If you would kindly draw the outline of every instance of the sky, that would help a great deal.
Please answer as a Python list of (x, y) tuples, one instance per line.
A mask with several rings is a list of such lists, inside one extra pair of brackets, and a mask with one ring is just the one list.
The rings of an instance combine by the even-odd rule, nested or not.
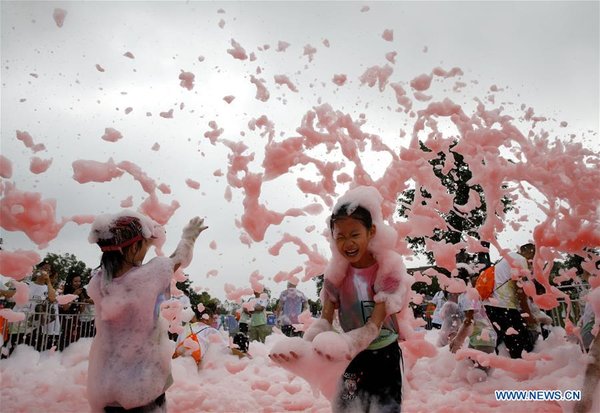
[[(56, 199), (56, 218), (118, 212), (122, 201), (131, 196), (134, 210), (149, 196), (128, 173), (107, 182), (76, 183), (72, 163), (78, 159), (135, 163), (153, 180), (170, 186), (171, 194), (156, 191), (159, 201), (169, 206), (174, 200), (180, 204), (166, 225), (167, 239), (164, 252), (171, 253), (187, 220), (196, 215), (205, 217), (209, 229), (198, 239), (194, 261), (187, 271), (195, 285), (222, 299), (224, 282), (248, 288), (250, 274), (257, 271), (276, 296), (285, 286), (271, 279), (280, 271), (290, 272), (307, 261), (291, 244), (283, 247), (278, 257), (267, 252), (286, 233), (300, 237), (306, 245), (328, 258), (330, 248), (322, 235), (330, 207), (321, 197), (304, 194), (296, 185), (298, 178), (320, 181), (315, 165), (296, 166), (287, 173), (263, 184), (259, 202), (277, 213), (315, 203), (322, 205), (321, 213), (285, 218), (281, 224), (268, 227), (264, 239), (247, 245), (239, 239), (244, 232), (237, 224), (244, 212), (244, 190), (233, 187), (230, 202), (226, 198), (228, 157), (231, 153), (223, 141), (243, 142), (255, 156), (249, 163), (251, 172), (261, 173), (267, 137), (262, 129), (248, 126), (265, 114), (274, 124), (274, 140), (296, 137), (304, 116), (324, 102), (355, 119), (365, 118), (362, 131), (378, 135), (396, 151), (408, 144), (412, 125), (410, 115), (400, 110), (390, 85), (370, 87), (359, 79), (372, 66), (394, 68), (389, 80), (408, 87), (412, 79), (437, 67), (462, 69), (462, 77), (437, 81), (425, 93), (440, 101), (449, 96), (461, 103), (466, 111), (473, 110), (476, 97), (519, 118), (522, 104), (548, 119), (544, 126), (556, 139), (575, 139), (598, 154), (599, 96), (599, 2), (80, 2), (1, 2), (1, 154), (12, 162), (13, 175), (2, 183), (13, 182), (20, 191), (39, 192), (43, 199)], [(67, 224), (46, 249), (40, 249), (21, 232), (2, 229), (3, 249), (35, 250), (43, 257), (47, 252), (72, 253), (92, 267), (99, 265), (99, 249), (86, 241), (90, 225)], [(517, 231), (508, 230), (497, 236), (511, 249), (530, 238), (535, 219)], [(383, 174), (387, 154), (367, 151), (361, 155), (367, 171), (375, 178)], [(34, 153), (16, 138), (16, 131), (26, 131), (47, 149)], [(33, 174), (28, 167), (33, 156), (53, 161), (45, 173)], [(309, 155), (333, 162), (339, 159), (339, 148), (329, 153), (317, 147)], [(271, 96), (266, 101), (259, 100), (253, 78), (262, 79)], [(195, 74), (194, 86), (190, 91), (179, 84), (181, 71)], [(233, 38), (250, 56), (244, 60), (236, 59), (230, 52)], [(113, 143), (102, 139), (106, 128), (118, 129), (123, 138)], [(203, 134), (212, 130), (213, 120), (223, 131), (215, 145)], [(275, 83), (274, 75), (286, 75), (298, 91)], [(61, 28), (52, 16), (56, 7), (67, 11)], [(310, 296), (316, 297), (313, 281), (298, 286)], [(345, 74), (348, 80), (341, 86), (331, 82), (335, 74)], [(520, 211), (539, 209), (532, 203), (522, 202)], [(407, 257), (407, 267), (421, 265), (420, 260)], [(186, 178), (201, 184), (198, 190), (187, 186)], [(280, 40), (290, 44), (285, 51), (277, 51)], [(341, 196), (348, 186), (340, 183), (335, 192)], [(384, 39), (384, 30), (394, 31), (391, 40)], [(384, 56), (397, 51), (394, 63)], [(428, 104), (412, 99), (416, 109)], [(236, 96), (230, 104), (222, 99), (226, 96)], [(159, 114), (172, 110), (172, 119)], [(466, 84), (453, 91), (456, 81)], [(317, 50), (307, 54), (307, 45)]]

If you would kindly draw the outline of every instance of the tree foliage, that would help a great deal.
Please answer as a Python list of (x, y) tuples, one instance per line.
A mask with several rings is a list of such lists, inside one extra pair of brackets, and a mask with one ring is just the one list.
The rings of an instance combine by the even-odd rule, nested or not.
[(62, 255), (54, 253), (48, 253), (44, 259), (44, 261), (50, 263), (51, 267), (58, 273), (58, 277), (61, 283), (65, 281), (70, 272), (80, 275), (84, 285), (88, 283), (91, 275), (91, 268), (88, 268), (86, 264), (78, 259), (74, 254), (66, 253)]
[[(439, 152), (436, 157), (428, 161), (435, 175), (450, 194), (454, 195), (454, 207), (447, 213), (438, 212), (447, 224), (447, 229), (436, 228), (430, 240), (435, 241), (444, 241), (451, 244), (456, 244), (463, 240), (465, 235), (480, 239), (478, 231), (486, 219), (487, 211), (483, 189), (477, 184), (471, 184), (472, 172), (461, 154), (452, 150), (458, 142), (454, 142), (450, 147), (448, 153)], [(422, 205), (434, 205), (435, 201), (427, 187), (422, 186), (417, 188), (404, 191), (399, 198), (399, 217), (408, 218), (414, 204), (416, 191), (419, 191)], [(435, 262), (432, 252), (426, 250), (425, 237), (408, 237), (407, 240), (415, 253), (425, 255), (431, 265)], [(489, 253), (479, 253), (476, 258), (478, 262), (490, 263)], [(472, 205), (478, 205), (467, 212), (463, 209), (473, 196), (478, 197)], [(510, 209), (510, 202), (506, 197), (503, 201), (505, 213)], [(420, 141), (420, 149), (424, 152), (433, 152), (426, 146)], [(489, 247), (488, 242), (481, 242), (485, 247)], [(448, 162), (452, 162), (451, 168), (449, 168)]]

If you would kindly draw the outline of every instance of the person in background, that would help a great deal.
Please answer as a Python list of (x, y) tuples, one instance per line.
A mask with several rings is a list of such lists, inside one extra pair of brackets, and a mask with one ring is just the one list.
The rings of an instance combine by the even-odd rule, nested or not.
[[(224, 349), (228, 348), (228, 343), (219, 330), (214, 327), (216, 315), (216, 305), (212, 305), (208, 304), (202, 313), (197, 308), (193, 308), (194, 312), (194, 316), (190, 323), (186, 327), (184, 333), (180, 334), (173, 358), (184, 356), (192, 357), (199, 368), (210, 347), (215, 346)], [(240, 356), (244, 354), (237, 349), (231, 348), (232, 353)]]
[(298, 317), (302, 312), (308, 308), (308, 302), (305, 295), (301, 291), (297, 290), (295, 282), (289, 281), (287, 285), (287, 289), (281, 293), (276, 310), (276, 315), (281, 326), (281, 330), (287, 337), (297, 336), (301, 336), (301, 332), (296, 330), (293, 325), (298, 323)]
[(111, 413), (131, 411), (142, 412), (167, 412), (165, 392), (173, 382), (171, 374), (171, 356), (174, 350), (174, 343), (167, 337), (167, 320), (160, 316), (160, 305), (170, 296), (170, 287), (173, 274), (180, 266), (185, 267), (191, 262), (195, 242), (200, 233), (206, 229), (203, 219), (193, 217), (183, 230), (182, 237), (174, 253), (169, 257), (156, 257), (143, 265), (144, 259), (149, 249), (162, 230), (155, 222), (143, 215), (130, 211), (124, 211), (116, 215), (98, 216), (92, 226), (89, 241), (98, 245), (102, 251), (101, 264), (94, 272), (87, 289), (89, 296), (94, 300), (96, 311), (96, 332), (89, 353), (87, 394), (92, 413), (100, 412)]
[[(462, 347), (464, 341), (468, 336), (468, 347), (490, 354), (494, 353), (497, 339), (497, 335), (489, 319), (478, 294), (474, 297), (469, 296), (466, 292), (459, 295), (459, 303), (464, 313), (464, 319), (456, 335), (449, 343), (450, 352), (455, 353)], [(489, 367), (482, 366), (474, 360), (471, 361), (475, 367), (486, 373), (481, 375), (477, 381), (481, 381), (486, 378), (489, 373)], [(478, 274), (474, 274), (470, 276), (472, 286), (474, 287)]]
[[(535, 254), (535, 247), (532, 243), (521, 246), (518, 253), (512, 253), (495, 264), (494, 289), (492, 295), (487, 299), (483, 301), (488, 316), (497, 334), (496, 354), (499, 345), (504, 342), (512, 359), (521, 358), (523, 350), (530, 351), (533, 347), (529, 330), (536, 328), (534, 319), (531, 314), (527, 297), (522, 288), (518, 286), (512, 275), (519, 277), (530, 274), (529, 264)], [(527, 317), (522, 316), (527, 313)]]
[[(72, 343), (78, 340), (84, 327), (81, 321), (80, 316), (84, 311), (87, 305), (93, 304), (93, 300), (88, 295), (86, 291), (83, 287), (81, 274), (75, 269), (71, 269), (68, 274), (63, 289), (63, 295), (67, 295), (71, 294), (77, 296), (74, 300), (59, 307), (59, 311), (62, 316), (61, 337), (59, 344), (59, 350), (62, 350)], [(86, 331), (90, 326), (85, 326)]]
[(10, 328), (10, 346), (9, 353), (12, 353), (17, 345), (23, 343), (34, 346), (39, 351), (45, 350), (44, 335), (46, 331), (44, 329), (49, 320), (48, 314), (51, 314), (51, 304), (56, 303), (56, 291), (53, 285), (51, 275), (53, 272), (52, 264), (45, 260), (37, 265), (32, 275), (32, 282), (28, 283), (29, 293), (29, 301), (23, 306), (15, 305), (12, 311), (19, 312), (23, 312), (27, 315), (24, 321), (11, 323)]
[(255, 298), (251, 301), (253, 308), (250, 312), (251, 315), (249, 333), (249, 337), (250, 341), (259, 341), (264, 343), (266, 338), (270, 333), (270, 329), (267, 323), (267, 318), (266, 309), (268, 305), (268, 298), (265, 293), (262, 294), (256, 291), (254, 293)]
[(453, 293), (448, 293), (448, 301), (446, 301), (441, 310), (439, 315), (442, 321), (442, 325), (439, 332), (438, 336), (437, 347), (445, 347), (456, 335), (462, 323), (464, 315), (461, 305), (458, 301), (459, 294)]
[(441, 311), (443, 307), (447, 300), (447, 292), (443, 290), (439, 290), (434, 296), (431, 301), (431, 302), (435, 307), (432, 317), (431, 326), (436, 329), (440, 329), (442, 325)]

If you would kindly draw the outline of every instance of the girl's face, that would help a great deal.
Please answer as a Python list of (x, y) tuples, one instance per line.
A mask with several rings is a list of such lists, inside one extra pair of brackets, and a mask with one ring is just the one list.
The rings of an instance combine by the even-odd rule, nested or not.
[(81, 287), (81, 277), (77, 276), (72, 279), (72, 286), (75, 291)]
[(371, 266), (376, 262), (372, 254), (368, 249), (368, 245), (370, 241), (374, 236), (376, 232), (376, 228), (374, 224), (369, 231), (362, 222), (351, 217), (338, 219), (334, 222), (333, 235), (338, 252), (355, 268), (365, 268)]

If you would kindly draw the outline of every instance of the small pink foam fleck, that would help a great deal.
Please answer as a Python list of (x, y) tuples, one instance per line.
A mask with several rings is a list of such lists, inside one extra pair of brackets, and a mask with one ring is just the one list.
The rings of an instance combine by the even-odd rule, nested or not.
[(49, 168), (52, 163), (52, 158), (44, 160), (38, 157), (33, 157), (31, 158), (30, 163), (30, 171), (35, 174), (40, 174), (44, 172)]
[(160, 150), (160, 144), (156, 142), (155, 142), (151, 149), (151, 150), (156, 151)]
[(228, 95), (224, 97), (223, 96), (223, 100), (227, 103), (230, 104), (235, 98), (236, 97), (232, 95)]
[(330, 47), (330, 43), (328, 39), (324, 39), (323, 42), (323, 44), (324, 46), (329, 48)]
[(218, 177), (224, 176), (223, 175), (223, 171), (222, 173), (221, 169), (218, 169), (213, 172), (213, 176)]
[(270, 95), (266, 87), (265, 88), (264, 80), (260, 79), (257, 78), (252, 75), (251, 76), (251, 83), (255, 84), (257, 88), (257, 90), (255, 98), (258, 100), (265, 102), (269, 99)]
[(393, 41), (393, 30), (389, 29), (385, 29), (382, 35), (382, 37), (383, 39), (390, 42)]
[(171, 189), (170, 186), (164, 183), (162, 183), (157, 186), (158, 190), (162, 192), (164, 194), (169, 194), (171, 193)]
[(169, 118), (173, 118), (173, 109), (171, 109), (167, 112), (160, 112), (160, 114), (159, 115), (164, 118), (171, 119)]
[(63, 9), (59, 8), (55, 8), (53, 12), (53, 18), (57, 26), (57, 27), (61, 28), (63, 26), (64, 20), (67, 14), (67, 11)]
[(218, 24), (218, 26), (222, 29), (223, 29), (225, 25), (225, 21), (222, 19), (221, 19)]
[(411, 80), (410, 84), (412, 88), (418, 91), (422, 91), (426, 90), (430, 87), (432, 79), (432, 76), (427, 74), (422, 74)]
[(285, 85), (292, 91), (294, 92), (298, 92), (298, 91), (296, 87), (286, 75), (275, 75), (274, 78), (276, 84)]
[(135, 58), (133, 54), (132, 53), (128, 51), (129, 52), (124, 53), (123, 57), (124, 56), (127, 57), (131, 59), (134, 59)]
[(194, 86), (194, 82), (195, 76), (194, 74), (190, 72), (186, 72), (182, 70), (179, 76), (180, 81), (180, 86), (187, 89), (188, 90), (192, 90)]
[(227, 50), (227, 53), (231, 55), (236, 59), (242, 60), (246, 60), (248, 57), (244, 48), (238, 43), (233, 39), (231, 39), (231, 44), (233, 48)]
[(120, 202), (121, 209), (122, 208), (129, 208), (133, 206), (133, 198), (130, 194), (130, 196)]
[(30, 73), (30, 77), (31, 76), (35, 78), (38, 78), (38, 74), (34, 73)]
[(113, 128), (105, 128), (105, 132), (103, 136), (101, 138), (106, 141), (113, 142), (115, 142), (119, 140), (123, 137), (121, 133), (117, 130)]
[(30, 149), (35, 153), (45, 149), (45, 145), (43, 144), (34, 144), (33, 139), (29, 133), (27, 132), (22, 132), (17, 130), (16, 132), (16, 136), (18, 140), (22, 141), (26, 147)]
[[(256, 59), (256, 54), (253, 52), (251, 52), (249, 56), (249, 60), (251, 61), (255, 61)], [(261, 69), (259, 68), (257, 68), (257, 73), (260, 73), (261, 71)]]
[(212, 130), (204, 133), (204, 137), (208, 138), (210, 141), (212, 145), (216, 145), (216, 142), (219, 137), (223, 132), (224, 130), (221, 128), (219, 128), (215, 121), (209, 121), (209, 126)]
[(560, 127), (566, 127), (568, 126), (568, 122), (564, 121), (563, 120), (560, 124)]
[(386, 53), (385, 57), (390, 63), (395, 64), (396, 60), (397, 52), (393, 51), (392, 52)]
[(210, 270), (209, 270), (206, 275), (207, 278), (212, 277), (216, 277), (218, 274), (218, 270), (214, 269)]
[(332, 82), (339, 86), (340, 86), (344, 85), (347, 80), (347, 75), (343, 74), (337, 74), (333, 76)]
[(185, 180), (187, 186), (193, 189), (197, 189), (196, 190), (200, 188), (200, 183), (196, 181), (189, 178)]
[(221, 8), (217, 10), (217, 13), (221, 14), (225, 14), (226, 13), (224, 9)]
[(203, 56), (199, 56), (198, 59), (199, 62), (203, 62), (205, 59), (205, 57)]
[(309, 60), (309, 62), (312, 62), (314, 57), (314, 55), (317, 51), (318, 50), (309, 44), (307, 44), (306, 46), (305, 44), (303, 55), (308, 56)]
[(133, 108), (131, 107), (127, 107), (124, 111), (125, 114), (128, 114), (132, 112), (133, 110)]
[(428, 51), (428, 46), (424, 46), (424, 47), (422, 51), (423, 53), (427, 53)]
[(7, 179), (11, 178), (12, 176), (12, 163), (9, 159), (4, 156), (0, 154), (0, 177)]
[(101, 66), (98, 64), (95, 65), (95, 66), (98, 71), (101, 72), (105, 72), (105, 69)]
[(209, 247), (210, 248), (214, 250), (218, 249), (217, 248), (217, 244), (214, 240), (210, 242)]
[(380, 92), (381, 90), (382, 92), (387, 84), (389, 78), (393, 72), (393, 68), (386, 64), (382, 67), (378, 66), (373, 66), (367, 69), (360, 78), (362, 84), (368, 84), (369, 87), (373, 87), (378, 82)]
[(368, 12), (370, 9), (370, 7), (368, 6), (363, 6), (360, 11), (364, 13), (364, 12)]
[(290, 43), (283, 41), (278, 41), (278, 44), (276, 50), (278, 52), (284, 52), (290, 45)]

